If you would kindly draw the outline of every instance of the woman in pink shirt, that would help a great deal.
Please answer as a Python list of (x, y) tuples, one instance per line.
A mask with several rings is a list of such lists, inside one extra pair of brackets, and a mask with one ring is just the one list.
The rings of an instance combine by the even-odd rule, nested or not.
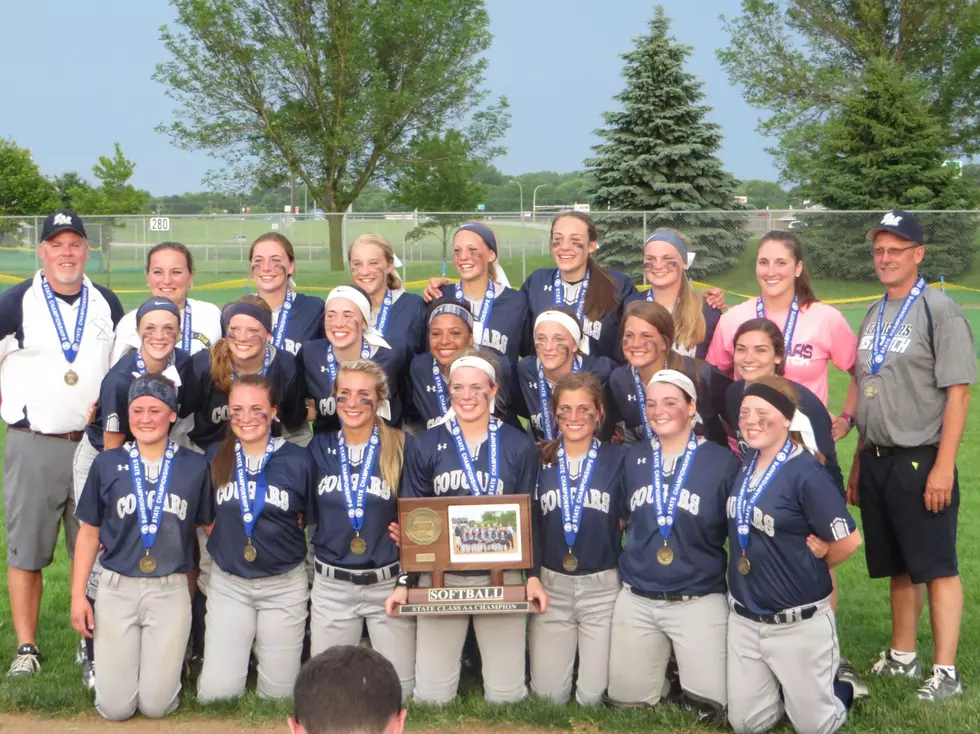
[(790, 232), (771, 231), (762, 238), (757, 249), (756, 276), (762, 295), (731, 308), (722, 316), (715, 331), (706, 359), (724, 373), (730, 373), (733, 367), (734, 337), (739, 325), (753, 318), (768, 318), (781, 327), (786, 346), (786, 377), (808, 388), (826, 405), (828, 398), (827, 363), (831, 362), (842, 371), (852, 372), (856, 353), (856, 338), (840, 311), (816, 300), (804, 262), (801, 244)]

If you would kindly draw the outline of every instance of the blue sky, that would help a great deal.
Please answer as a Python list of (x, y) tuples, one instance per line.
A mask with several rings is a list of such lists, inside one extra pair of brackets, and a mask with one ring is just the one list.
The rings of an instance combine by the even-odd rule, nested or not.
[[(205, 154), (177, 150), (153, 127), (171, 119), (172, 103), (151, 77), (155, 65), (166, 57), (157, 29), (174, 18), (173, 10), (165, 0), (32, 0), (6, 3), (0, 23), (0, 73), (4, 81), (0, 115), (0, 135), (31, 149), (43, 173), (54, 176), (74, 169), (87, 177), (98, 156), (110, 153), (115, 140), (137, 165), (133, 183), (158, 195), (202, 189), (201, 178), (219, 163)], [(495, 162), (508, 175), (547, 169), (565, 171), (580, 169), (596, 139), (592, 132), (601, 125), (601, 113), (613, 105), (611, 97), (622, 89), (620, 54), (631, 48), (633, 36), (644, 34), (655, 3), (635, 0), (488, 0), (494, 42), (488, 56), (487, 86), (493, 96), (506, 95), (511, 101), (512, 125), (505, 142), (509, 152)], [(724, 144), (719, 157), (736, 177), (776, 179), (770, 156), (763, 151), (768, 142), (755, 131), (759, 113), (744, 102), (715, 59), (714, 50), (728, 42), (717, 16), (738, 10), (736, 0), (663, 0), (675, 37), (695, 48), (687, 68), (704, 80), (708, 103), (714, 107), (711, 119), (723, 125)]]

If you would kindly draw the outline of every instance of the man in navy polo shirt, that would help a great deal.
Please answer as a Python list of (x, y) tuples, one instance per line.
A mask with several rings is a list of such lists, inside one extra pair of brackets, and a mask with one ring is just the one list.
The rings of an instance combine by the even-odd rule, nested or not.
[(98, 399), (101, 382), (109, 367), (114, 329), (124, 312), (113, 291), (92, 283), (83, 273), (90, 252), (82, 220), (72, 211), (56, 211), (44, 220), (38, 251), (43, 267), (32, 277), (0, 293), (0, 417), (8, 425), (3, 462), (3, 485), (7, 546), (7, 579), (13, 624), (19, 643), (8, 675), (33, 675), (40, 671), (40, 655), (35, 641), (42, 591), (42, 569), (51, 564), (61, 522), (64, 526), (69, 557), (73, 555), (77, 527), (72, 486), (73, 455), (87, 422), (90, 405)]

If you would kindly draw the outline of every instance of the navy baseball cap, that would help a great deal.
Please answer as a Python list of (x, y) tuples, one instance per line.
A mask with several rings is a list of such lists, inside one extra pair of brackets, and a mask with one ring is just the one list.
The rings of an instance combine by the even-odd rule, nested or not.
[(66, 231), (73, 232), (87, 239), (87, 235), (81, 218), (75, 213), (69, 210), (58, 210), (46, 217), (43, 224), (40, 239), (43, 242), (48, 240), (60, 233)]
[(867, 241), (873, 241), (878, 232), (888, 232), (901, 238), (920, 245), (924, 245), (924, 234), (923, 229), (917, 218), (911, 213), (901, 210), (894, 210), (885, 214), (880, 223), (869, 231), (866, 237)]

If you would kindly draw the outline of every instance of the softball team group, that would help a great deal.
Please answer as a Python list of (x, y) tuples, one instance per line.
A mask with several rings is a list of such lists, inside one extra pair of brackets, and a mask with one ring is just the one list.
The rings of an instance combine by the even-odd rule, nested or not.
[[(256, 292), (219, 309), (187, 297), (194, 277), (191, 254), (177, 242), (158, 245), (147, 256), (151, 298), (117, 325), (114, 359), (75, 459), (76, 514), (80, 522), (72, 579), (72, 625), (85, 639), (97, 710), (107, 719), (166, 715), (178, 705), (185, 657), (202, 658), (196, 693), (203, 702), (242, 695), (253, 661), (259, 697), (289, 697), (308, 641), (309, 653), (360, 641), (365, 627), (372, 646), (395, 665), (406, 698), (442, 705), (456, 697), (467, 632), (475, 632), (487, 701), (515, 702), (532, 693), (559, 703), (653, 705), (666, 698), (727, 719), (740, 732), (765, 732), (787, 714), (798, 731), (834, 732), (866, 687), (838, 652), (833, 570), (862, 542), (847, 510), (834, 442), (850, 430), (850, 417), (827, 412), (827, 364), (853, 372), (857, 340), (839, 312), (815, 300), (796, 237), (771, 231), (759, 243), (755, 270), (761, 295), (725, 312), (720, 291), (695, 292), (685, 272), (694, 259), (681, 232), (660, 228), (643, 244), (644, 294), (624, 275), (596, 264), (597, 230), (586, 214), (568, 211), (551, 223), (551, 249), (556, 267), (538, 269), (515, 291), (498, 265), (495, 235), (484, 223), (463, 224), (452, 240), (458, 283), (432, 278), (421, 297), (403, 290), (390, 244), (375, 235), (359, 236), (349, 248), (350, 284), (333, 288), (325, 300), (296, 291), (293, 246), (279, 233), (261, 236), (249, 251)], [(541, 614), (399, 617), (409, 586), (431, 586), (430, 575), (400, 573), (397, 498), (521, 493), (532, 496), (533, 569), (504, 573), (507, 584), (523, 584)], [(458, 545), (510, 548), (509, 528), (459, 528)], [(489, 573), (446, 573), (446, 586), (489, 586)]]

